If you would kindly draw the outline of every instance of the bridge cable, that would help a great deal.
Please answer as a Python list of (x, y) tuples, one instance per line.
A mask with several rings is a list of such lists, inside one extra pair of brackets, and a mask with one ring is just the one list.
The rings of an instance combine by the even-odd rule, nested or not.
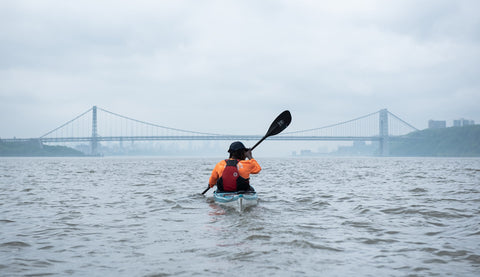
[(86, 112), (85, 112), (71, 120), (62, 125), (47, 133), (39, 137), (39, 138), (43, 138), (52, 133), (58, 130), (71, 123), (79, 118), (83, 116), (89, 112), (92, 111), (93, 108), (88, 109)]
[(400, 118), (394, 114), (390, 112), (387, 112), (398, 120), (405, 124), (416, 131), (420, 130), (418, 129), (405, 121)]
[(360, 117), (343, 122), (338, 123), (322, 127), (310, 129), (302, 130), (298, 131), (288, 132), (284, 133), (284, 135), (290, 134), (294, 134), (304, 132), (315, 131), (317, 130), (329, 128), (345, 124), (358, 120), (371, 116), (380, 112), (378, 111)]
[(202, 135), (206, 135), (221, 136), (221, 134), (207, 133), (192, 131), (168, 127), (155, 124), (139, 120), (135, 119), (125, 116), (112, 112), (106, 110), (99, 107), (97, 107), (97, 109), (121, 118), (133, 121), (139, 123), (151, 126), (156, 127), (162, 128), (170, 130), (184, 132), (189, 133)]

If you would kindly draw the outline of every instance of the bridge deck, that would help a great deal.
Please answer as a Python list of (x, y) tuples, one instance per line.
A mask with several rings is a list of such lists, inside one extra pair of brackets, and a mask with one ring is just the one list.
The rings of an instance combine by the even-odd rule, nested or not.
[[(206, 141), (221, 140), (233, 141), (238, 140), (243, 141), (256, 140), (260, 140), (263, 136), (255, 135), (226, 135), (222, 136), (110, 136), (102, 137), (100, 136), (96, 138), (96, 142), (109, 141), (187, 141), (202, 140)], [(379, 136), (361, 136), (357, 137), (351, 136), (276, 136), (267, 138), (270, 140), (285, 141), (379, 141), (383, 138)], [(89, 142), (94, 141), (92, 137), (51, 137), (47, 138), (25, 138), (5, 139), (1, 139), (1, 141), (6, 142), (42, 141), (42, 143), (63, 142)], [(387, 139), (396, 139), (402, 136), (391, 136)]]

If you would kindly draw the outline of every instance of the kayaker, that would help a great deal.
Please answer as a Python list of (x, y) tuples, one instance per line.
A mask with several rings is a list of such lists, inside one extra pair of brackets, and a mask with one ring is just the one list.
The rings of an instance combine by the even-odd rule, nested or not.
[(228, 159), (220, 161), (213, 170), (209, 180), (209, 187), (211, 188), (216, 185), (218, 191), (252, 191), (254, 190), (249, 183), (250, 174), (256, 174), (261, 171), (261, 167), (253, 157), (251, 150), (247, 149), (242, 142), (236, 141), (231, 144), (228, 151), (230, 154)]

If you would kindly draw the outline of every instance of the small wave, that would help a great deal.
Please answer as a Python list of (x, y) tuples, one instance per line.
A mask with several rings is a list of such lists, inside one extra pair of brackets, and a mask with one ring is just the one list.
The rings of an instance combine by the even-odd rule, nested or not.
[(480, 264), (480, 255), (472, 254), (470, 255), (466, 258), (466, 259), (471, 262), (475, 264)]
[(416, 193), (421, 193), (428, 192), (428, 190), (421, 188), (417, 188), (409, 190), (409, 192)]
[(163, 203), (164, 202), (167, 204), (176, 204), (176, 201), (168, 199), (163, 199)]
[(271, 238), (271, 236), (267, 235), (251, 235), (247, 237), (246, 240), (270, 240)]
[(371, 222), (359, 221), (355, 221), (347, 220), (342, 223), (342, 225), (347, 225), (358, 228), (370, 228), (372, 224)]
[(148, 184), (143, 183), (140, 183), (132, 185), (134, 186), (141, 187), (141, 186), (145, 186)]
[(469, 254), (469, 251), (462, 250), (454, 251), (450, 251), (442, 250), (444, 251), (439, 251), (436, 253), (434, 253), (438, 256), (442, 256), (455, 257), (465, 256)]
[(162, 172), (160, 171), (156, 172), (147, 172), (139, 173), (140, 176), (158, 176), (162, 174)]
[(404, 215), (413, 215), (418, 214), (431, 218), (449, 218), (447, 219), (456, 218), (469, 218), (473, 217), (473, 215), (462, 213), (456, 212), (452, 213), (443, 211), (432, 210), (420, 209), (401, 207), (396, 208), (384, 209), (380, 211), (387, 214)]
[(355, 207), (354, 210), (357, 210), (361, 213), (359, 214), (364, 214), (370, 212), (370, 209), (366, 207), (363, 206), (363, 205), (359, 205)]
[(433, 225), (437, 227), (445, 227), (448, 226), (444, 224), (439, 222), (427, 221), (426, 223)]
[(336, 252), (341, 252), (344, 250), (337, 248), (331, 247), (314, 243), (310, 241), (304, 240), (294, 240), (289, 243), (288, 244), (292, 246), (303, 248), (310, 248), (320, 250), (324, 250)]
[[(43, 268), (48, 267), (52, 265), (53, 264), (47, 261), (43, 261), (39, 260), (38, 261), (34, 261), (33, 265), (32, 266), (39, 268)], [(52, 274), (48, 274), (46, 273), (42, 275), (34, 275), (37, 276), (43, 276), (54, 275)], [(28, 275), (31, 276), (33, 275)]]
[(151, 274), (144, 276), (147, 277), (164, 277), (171, 276), (171, 274), (167, 273), (153, 273), (155, 274)]
[(52, 263), (66, 263), (66, 261), (56, 260), (52, 259), (48, 259), (46, 260)]
[(428, 232), (424, 234), (427, 236), (435, 236), (444, 232), (440, 231), (438, 232)]
[(175, 203), (175, 205), (170, 208), (174, 210), (179, 209), (183, 209), (185, 208), (181, 205), (177, 203), (176, 205)]
[(422, 271), (426, 271), (430, 270), (430, 268), (422, 267), (417, 267), (413, 269), (413, 271), (418, 272)]
[(419, 250), (430, 253), (434, 253), (438, 251), (438, 249), (430, 247), (425, 247)]
[(362, 238), (362, 243), (371, 245), (383, 243), (391, 243), (398, 242), (397, 240), (391, 239), (378, 239)]
[(337, 199), (341, 202), (352, 202), (356, 201), (354, 199), (354, 197), (344, 196), (346, 197), (341, 197)]
[(162, 211), (166, 210), (165, 209), (164, 207), (160, 208), (156, 208), (149, 210), (149, 213), (154, 213)]
[(312, 201), (312, 205), (317, 207), (330, 206), (330, 204), (326, 201), (317, 200), (313, 202)]
[(314, 198), (313, 196), (304, 196), (300, 197), (297, 197), (294, 199), (296, 203), (301, 204), (305, 203), (309, 203), (313, 202)]
[(470, 236), (476, 236), (480, 235), (480, 231), (467, 235)]
[(420, 211), (419, 213), (425, 216), (431, 217), (442, 218), (470, 218), (474, 216), (472, 215), (461, 213), (452, 213), (437, 211)]
[(31, 245), (27, 243), (19, 241), (10, 241), (12, 242), (8, 242), (0, 244), (0, 247), (30, 247)]
[(437, 263), (438, 264), (447, 264), (447, 261), (445, 261), (441, 259), (427, 259), (429, 260), (425, 260), (422, 262), (429, 264)]
[(81, 171), (80, 170), (76, 171), (77, 174), (81, 174), (88, 173), (92, 174), (96, 172), (95, 170), (89, 170)]

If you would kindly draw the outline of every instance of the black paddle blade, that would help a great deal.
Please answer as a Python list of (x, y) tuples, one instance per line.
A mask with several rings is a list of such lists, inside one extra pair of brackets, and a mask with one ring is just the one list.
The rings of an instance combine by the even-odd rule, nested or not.
[(251, 150), (255, 149), (258, 145), (268, 137), (271, 136), (278, 134), (288, 127), (292, 119), (290, 112), (287, 110), (283, 112), (272, 122), (272, 123), (265, 136), (259, 141), (251, 148), (249, 149)]
[(286, 110), (280, 114), (272, 123), (265, 136), (266, 137), (272, 136), (278, 134), (288, 127), (291, 122), (292, 119), (291, 114), (288, 110)]

